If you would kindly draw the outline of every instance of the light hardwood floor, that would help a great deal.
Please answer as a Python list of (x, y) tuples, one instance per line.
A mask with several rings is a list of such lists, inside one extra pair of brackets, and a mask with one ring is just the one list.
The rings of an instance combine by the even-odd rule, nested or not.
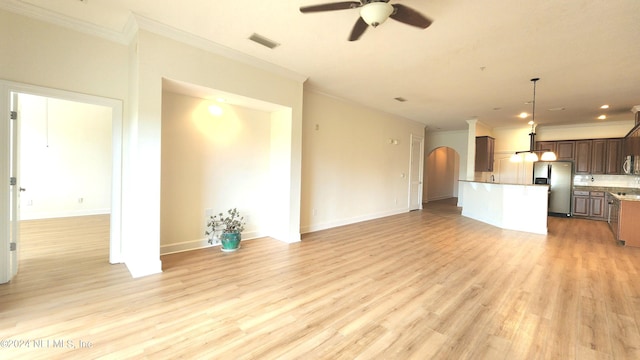
[[(0, 359), (110, 358), (332, 359), (640, 359), (640, 249), (621, 247), (614, 242), (606, 223), (576, 219), (549, 218), (549, 235), (543, 236), (499, 229), (461, 216), (451, 201), (438, 201), (423, 210), (310, 234), (300, 243), (287, 245), (268, 238), (245, 241), (238, 253), (225, 254), (214, 248), (163, 256), (164, 273), (132, 280), (124, 265), (108, 265), (108, 218), (102, 216), (23, 223), (23, 245), (20, 273), (10, 284), (0, 285), (0, 339), (4, 340)], [(13, 342), (7, 349), (7, 340), (30, 341), (29, 346)]]

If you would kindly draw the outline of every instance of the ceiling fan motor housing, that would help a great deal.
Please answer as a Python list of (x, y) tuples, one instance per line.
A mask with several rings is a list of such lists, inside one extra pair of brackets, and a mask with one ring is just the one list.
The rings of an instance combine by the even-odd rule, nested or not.
[(370, 2), (361, 7), (360, 15), (367, 24), (373, 27), (376, 27), (381, 24), (393, 13), (394, 9), (392, 5), (386, 2)]

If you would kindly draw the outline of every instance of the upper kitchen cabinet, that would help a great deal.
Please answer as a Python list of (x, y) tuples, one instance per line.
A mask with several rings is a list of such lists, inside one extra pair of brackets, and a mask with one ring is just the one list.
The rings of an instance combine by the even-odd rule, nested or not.
[(557, 142), (555, 141), (539, 141), (541, 142), (536, 142), (536, 150), (542, 151), (545, 152), (552, 152), (557, 153), (557, 145), (556, 147)]
[(627, 155), (640, 155), (640, 126), (636, 126), (625, 136), (624, 141), (624, 152), (623, 157)]
[(592, 140), (591, 147), (591, 174), (606, 174), (607, 146), (607, 139), (596, 139)]
[(622, 153), (623, 139), (607, 139), (606, 152), (606, 157), (605, 174), (622, 174), (622, 166), (624, 157)]
[(557, 156), (557, 160), (564, 160), (573, 161), (575, 157), (575, 141), (556, 141)]
[(576, 174), (591, 174), (591, 155), (592, 140), (576, 140), (575, 143), (575, 147), (574, 168)]
[(495, 139), (491, 137), (487, 136), (476, 137), (475, 169), (476, 172), (493, 172), (494, 157), (494, 153)]
[(622, 174), (622, 164), (623, 160), (622, 151), (622, 138), (614, 138), (612, 139), (596, 139), (592, 140), (591, 174)]

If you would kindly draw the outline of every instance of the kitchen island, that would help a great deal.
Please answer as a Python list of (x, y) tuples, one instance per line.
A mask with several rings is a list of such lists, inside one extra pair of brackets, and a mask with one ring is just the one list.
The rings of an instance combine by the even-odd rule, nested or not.
[(540, 234), (547, 234), (548, 199), (549, 193), (549, 185), (527, 184), (512, 184), (459, 180), (462, 184), (462, 215), (495, 226), (502, 228)]

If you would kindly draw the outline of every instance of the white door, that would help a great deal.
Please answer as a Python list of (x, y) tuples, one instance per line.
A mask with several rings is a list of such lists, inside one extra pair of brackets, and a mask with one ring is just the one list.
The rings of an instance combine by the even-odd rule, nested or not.
[(422, 183), (423, 181), (424, 141), (423, 137), (411, 134), (410, 165), (410, 172), (409, 177), (410, 181), (409, 192), (409, 211), (422, 209)]

